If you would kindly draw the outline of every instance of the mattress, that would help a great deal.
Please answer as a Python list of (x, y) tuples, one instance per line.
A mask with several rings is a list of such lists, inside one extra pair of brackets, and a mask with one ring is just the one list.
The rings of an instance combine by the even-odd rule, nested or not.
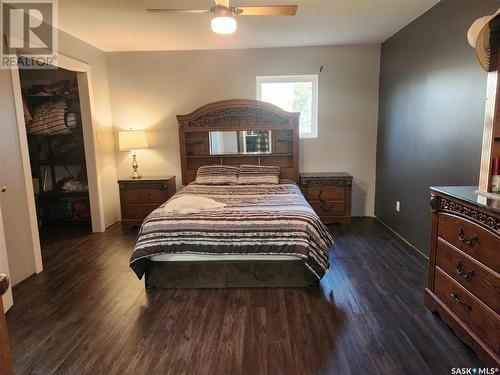
[(198, 256), (204, 259), (219, 260), (215, 257), (237, 257), (241, 259), (254, 259), (261, 256), (268, 260), (275, 256), (279, 259), (302, 259), (306, 268), (319, 280), (329, 268), (328, 257), (329, 250), (333, 244), (333, 240), (328, 230), (305, 199), (298, 186), (292, 181), (281, 181), (274, 185), (203, 185), (192, 183), (176, 194), (171, 200), (181, 197), (205, 197), (224, 204), (224, 207), (194, 211), (187, 213), (173, 213), (165, 209), (165, 203), (150, 214), (142, 224), (130, 261), (130, 266), (140, 279), (144, 275), (148, 261), (177, 261), (191, 258), (186, 257)]
[(150, 261), (159, 262), (170, 262), (193, 261), (221, 261), (244, 260), (294, 260), (301, 259), (300, 257), (291, 255), (246, 255), (244, 254), (240, 255), (236, 254), (220, 255), (216, 255), (212, 254), (208, 255), (198, 254), (162, 254), (158, 255), (155, 255), (149, 258)]

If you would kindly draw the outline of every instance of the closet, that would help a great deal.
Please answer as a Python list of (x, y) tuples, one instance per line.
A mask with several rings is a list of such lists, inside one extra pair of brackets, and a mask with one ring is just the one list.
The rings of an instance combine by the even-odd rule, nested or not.
[(77, 76), (75, 72), (56, 67), (46, 67), (46, 69), (26, 70), (19, 70), (23, 101), (23, 105), (33, 185), (39, 230), (42, 241), (48, 237), (56, 239), (70, 233), (69, 229), (91, 232), (91, 217), (86, 168), (86, 163)]

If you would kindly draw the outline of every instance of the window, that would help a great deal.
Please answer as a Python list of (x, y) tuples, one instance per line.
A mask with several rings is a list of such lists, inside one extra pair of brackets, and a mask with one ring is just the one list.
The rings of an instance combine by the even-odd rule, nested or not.
[(317, 138), (318, 95), (318, 75), (305, 75), (303, 76), (263, 76), (257, 77), (257, 99), (266, 102), (276, 105), (287, 111), (301, 113), (300, 120), (300, 138)]

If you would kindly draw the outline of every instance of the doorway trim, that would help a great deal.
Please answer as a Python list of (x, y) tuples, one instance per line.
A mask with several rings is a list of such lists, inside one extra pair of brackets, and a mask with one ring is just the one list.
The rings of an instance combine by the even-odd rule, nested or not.
[[(77, 76), (85, 154), (88, 184), (91, 214), (92, 232), (96, 233), (105, 231), (104, 212), (102, 194), (102, 186), (97, 154), (97, 146), (98, 135), (93, 116), (94, 110), (91, 75), (91, 67), (86, 63), (59, 53), (57, 61), (53, 66), (76, 72)], [(32, 239), (36, 273), (42, 272), (43, 268), (34, 194), (25, 121), (24, 114), (19, 70), (17, 66), (11, 68), (11, 74), (21, 155), (25, 180), (30, 224), (30, 231)]]

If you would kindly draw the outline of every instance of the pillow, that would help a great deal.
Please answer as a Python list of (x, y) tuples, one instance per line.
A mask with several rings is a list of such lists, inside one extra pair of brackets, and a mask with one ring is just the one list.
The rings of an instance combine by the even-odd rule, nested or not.
[(278, 184), (280, 177), (280, 168), (277, 166), (268, 166), (246, 165), (241, 165), (239, 170), (239, 174), (237, 184)]
[(211, 185), (226, 185), (237, 184), (239, 168), (234, 166), (216, 165), (210, 165), (208, 166), (203, 166), (198, 168), (196, 180), (196, 184)]

